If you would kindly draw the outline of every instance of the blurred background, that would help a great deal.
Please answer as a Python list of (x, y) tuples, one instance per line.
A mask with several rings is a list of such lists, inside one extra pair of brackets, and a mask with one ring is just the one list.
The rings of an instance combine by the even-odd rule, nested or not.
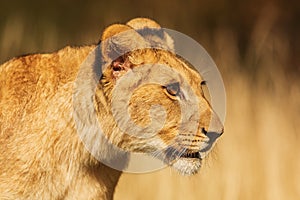
[(54, 0), (50, 1), (32, 0), (22, 1), (11, 0), (0, 2), (0, 64), (18, 55), (31, 53), (55, 51), (67, 45), (85, 45), (98, 42), (103, 28), (113, 23), (120, 22), (124, 23), (132, 18), (141, 16), (156, 19), (163, 27), (179, 31), (195, 39), (205, 48), (215, 61), (223, 77), (227, 95), (227, 115), (225, 125), (225, 133), (219, 141), (215, 149), (205, 162), (200, 173), (192, 177), (182, 177), (170, 168), (147, 174), (123, 174), (116, 190), (115, 200), (134, 199), (178, 199), (197, 200), (214, 199), (233, 200), (237, 199), (250, 200), (265, 200), (300, 199), (300, 80), (300, 1), (258, 0), (212, 0), (208, 1), (186, 0), (154, 0), (150, 1), (128, 0), (119, 1), (71, 0)]

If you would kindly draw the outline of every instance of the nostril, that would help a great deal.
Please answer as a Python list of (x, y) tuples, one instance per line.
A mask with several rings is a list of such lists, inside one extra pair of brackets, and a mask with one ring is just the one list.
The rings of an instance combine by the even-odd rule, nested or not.
[(201, 132), (205, 135), (207, 135), (207, 132), (204, 127), (203, 129), (202, 127)]
[(220, 133), (219, 132), (220, 136), (224, 133), (224, 129), (223, 127)]

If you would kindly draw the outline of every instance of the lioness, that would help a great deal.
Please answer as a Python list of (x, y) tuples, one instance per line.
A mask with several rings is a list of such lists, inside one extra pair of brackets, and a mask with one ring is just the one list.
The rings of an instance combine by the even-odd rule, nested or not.
[[(85, 102), (78, 101), (74, 104), (74, 97), (80, 98), (86, 95), (83, 91), (88, 90), (88, 83), (93, 77), (94, 71), (85, 72), (84, 66), (80, 81), (76, 82), (81, 65), (90, 53), (96, 49), (98, 45), (79, 47), (66, 47), (56, 52), (49, 54), (36, 54), (15, 58), (1, 65), (0, 72), (0, 199), (112, 199), (115, 187), (122, 172), (105, 165), (91, 154), (82, 140), (86, 136), (98, 140), (93, 129), (89, 129), (86, 124), (93, 120)], [(127, 152), (141, 152), (151, 154), (162, 160), (182, 173), (188, 175), (197, 173), (201, 165), (201, 161), (214, 144), (216, 138), (223, 134), (223, 126), (204, 95), (201, 85), (205, 83), (201, 76), (185, 61), (174, 53), (174, 45), (171, 37), (160, 29), (159, 25), (151, 19), (138, 18), (130, 21), (126, 24), (114, 24), (105, 29), (102, 35), (99, 54), (99, 67), (102, 71), (93, 95), (89, 96), (96, 120), (100, 123), (103, 135), (110, 144)], [(155, 117), (165, 120), (155, 134), (146, 137), (140, 136), (141, 132), (132, 133), (133, 129), (119, 127), (121, 123), (125, 124), (119, 106), (118, 100), (129, 93), (125, 89), (116, 91), (121, 83), (135, 84), (134, 80), (140, 82), (139, 75), (128, 76), (142, 69), (142, 65), (148, 66), (147, 71), (140, 75), (144, 78), (149, 76), (160, 79), (165, 85), (153, 83), (143, 84), (131, 91), (127, 111), (132, 122), (142, 128), (158, 121)], [(125, 169), (128, 157), (112, 153), (112, 147), (107, 147), (104, 143), (96, 147), (96, 151), (103, 157), (116, 162), (120, 161)], [(173, 77), (168, 73), (155, 69), (158, 64), (167, 66), (178, 73)], [(155, 110), (155, 105), (162, 106), (155, 112), (150, 112), (151, 108)], [(77, 121), (82, 118), (86, 119), (86, 123)], [(195, 131), (190, 130), (190, 126), (196, 127)], [(126, 80), (126, 76), (135, 78)], [(160, 112), (162, 107), (165, 112)], [(186, 116), (181, 116), (184, 111)], [(85, 132), (82, 137), (81, 131)], [(153, 48), (158, 46), (162, 48)]]

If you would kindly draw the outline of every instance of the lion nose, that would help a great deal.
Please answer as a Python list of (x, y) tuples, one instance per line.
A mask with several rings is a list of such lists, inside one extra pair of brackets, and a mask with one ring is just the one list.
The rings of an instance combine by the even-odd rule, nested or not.
[(218, 116), (214, 111), (211, 117), (211, 120), (207, 131), (205, 132), (213, 132), (219, 135), (218, 136), (218, 137), (222, 135), (224, 132), (224, 127)]
[(213, 132), (219, 135), (218, 137), (222, 135), (224, 133), (224, 129), (223, 127), (220, 131), (216, 132), (218, 131), (208, 131), (204, 128), (202, 128), (201, 131), (204, 135), (208, 135), (209, 132)]

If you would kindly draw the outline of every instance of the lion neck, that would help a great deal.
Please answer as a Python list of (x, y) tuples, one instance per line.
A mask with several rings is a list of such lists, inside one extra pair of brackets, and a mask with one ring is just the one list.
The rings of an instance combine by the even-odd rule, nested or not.
[(128, 156), (125, 152), (120, 152), (113, 143), (121, 139), (120, 134), (114, 131), (115, 129), (111, 122), (112, 118), (108, 117), (109, 106), (107, 100), (99, 84), (99, 78), (95, 72), (95, 67), (101, 67), (94, 55), (100, 55), (100, 49), (97, 47), (89, 47), (90, 51), (89, 55), (83, 60), (74, 83), (73, 94), (73, 119), (75, 124), (75, 128), (79, 136), (82, 148), (84, 152), (81, 159), (83, 164), (87, 169), (89, 176), (96, 180), (93, 184), (100, 188), (101, 192), (104, 196), (101, 198), (106, 199), (111, 199), (113, 195), (114, 189), (119, 179), (123, 169), (127, 166), (128, 160)]

